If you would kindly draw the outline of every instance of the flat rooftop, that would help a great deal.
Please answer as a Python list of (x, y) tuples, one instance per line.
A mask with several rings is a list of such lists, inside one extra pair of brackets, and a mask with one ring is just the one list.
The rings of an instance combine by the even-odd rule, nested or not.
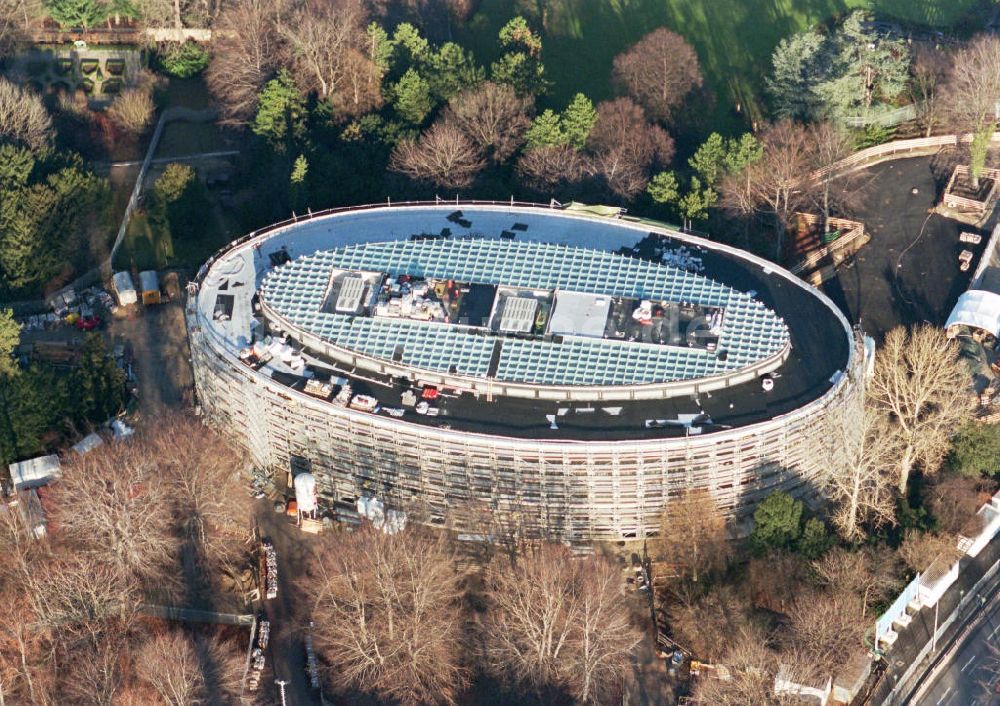
[[(700, 304), (723, 310), (723, 330), (733, 322), (734, 301), (771, 318), (776, 332), (786, 334), (791, 352), (773, 373), (774, 389), (765, 392), (758, 380), (705, 394), (652, 401), (572, 403), (501, 397), (492, 399), (444, 391), (435, 402), (437, 416), (419, 415), (403, 404), (406, 389), (397, 382), (363, 370), (345, 368), (304, 349), (299, 353), (305, 365), (292, 367), (275, 358), (259, 370), (287, 387), (304, 391), (308, 380), (330, 381), (331, 395), (340, 381), (348, 381), (354, 394), (369, 395), (384, 409), (405, 410), (401, 421), (500, 436), (561, 440), (624, 440), (701, 434), (760, 422), (794, 410), (824, 395), (848, 365), (852, 344), (842, 316), (827, 302), (774, 268), (690, 238), (607, 219), (571, 217), (544, 209), (463, 208), (460, 227), (451, 208), (381, 209), (304, 222), (252, 248), (225, 254), (204, 274), (197, 304), (214, 337), (235, 355), (245, 347), (276, 333), (255, 308), (257, 291), (265, 281), (264, 296), (274, 297), (273, 278), (286, 270), (304, 279), (293, 286), (289, 278), (282, 306), (302, 305), (296, 325), (327, 326), (334, 314), (320, 315), (334, 271), (356, 275), (439, 277), (486, 286), (483, 269), (501, 261), (512, 267), (536, 267), (527, 279), (492, 277), (497, 298), (506, 286), (508, 296), (536, 299), (535, 318), (551, 291), (557, 303), (560, 290), (590, 295), (639, 299), (655, 291), (679, 304), (696, 300), (696, 295), (640, 288), (632, 277), (632, 290), (615, 289), (608, 271), (573, 268), (540, 271), (529, 257), (482, 260), (467, 248), (495, 248), (501, 243), (524, 245), (524, 253), (550, 252), (549, 259), (571, 261), (577, 250), (585, 250), (587, 258), (665, 277), (704, 284), (706, 294)], [(385, 336), (381, 355), (392, 358), (401, 342), (410, 353), (433, 348), (407, 348), (409, 326), (420, 325), (418, 340), (424, 345), (428, 326), (446, 338), (459, 334), (460, 324), (393, 320), (397, 337)], [(446, 270), (433, 270), (427, 253), (413, 248), (422, 242), (442, 253), (461, 243)], [(705, 353), (700, 349), (626, 341), (634, 350)], [(622, 344), (585, 334), (598, 332), (594, 327), (565, 338), (602, 347)], [(530, 303), (521, 302), (509, 322), (514, 328), (529, 326)], [(212, 319), (218, 294), (235, 297), (226, 315)], [(384, 325), (386, 320), (372, 315), (356, 315), (347, 332), (360, 321), (367, 327)], [(515, 332), (494, 339), (517, 346), (534, 342)], [(478, 304), (470, 316), (488, 328), (494, 319), (483, 320), (484, 305)], [(637, 375), (630, 361), (610, 374)], [(447, 229), (453, 238), (428, 237)], [(578, 279), (563, 282), (553, 272)], [(375, 345), (355, 337), (354, 345)], [(296, 268), (301, 262), (312, 262), (317, 266)], [(470, 354), (467, 364), (483, 364)], [(356, 294), (351, 293), (344, 304), (354, 303)], [(604, 243), (613, 253), (594, 248)], [(535, 371), (549, 369), (531, 362)]]
[[(274, 268), (261, 285), (260, 298), (292, 325), (345, 349), (422, 370), (529, 384), (605, 386), (647, 384), (718, 376), (737, 371), (781, 353), (789, 343), (789, 331), (781, 317), (757, 298), (712, 279), (709, 271), (695, 272), (672, 265), (663, 256), (644, 258), (572, 246), (481, 237), (406, 240), (358, 244), (314, 253)], [(373, 295), (363, 293), (363, 283), (373, 271), (386, 274)], [(503, 307), (499, 327), (491, 327), (482, 312)], [(344, 282), (355, 284), (350, 306), (343, 308)], [(367, 311), (357, 306), (364, 298), (373, 302)], [(329, 306), (334, 287), (338, 304)], [(501, 293), (499, 287), (523, 289)]]

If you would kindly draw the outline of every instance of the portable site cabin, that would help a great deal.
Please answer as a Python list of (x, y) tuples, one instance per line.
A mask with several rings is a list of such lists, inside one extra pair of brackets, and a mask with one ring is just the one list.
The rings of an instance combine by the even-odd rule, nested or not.
[(156, 271), (149, 270), (140, 272), (139, 277), (140, 286), (142, 301), (143, 305), (154, 305), (160, 303), (160, 293), (158, 277)]
[(51, 454), (8, 465), (9, 471), (15, 490), (19, 490), (44, 486), (60, 475), (60, 461), (57, 455)]
[(71, 447), (73, 451), (82, 456), (94, 449), (104, 444), (104, 441), (102, 437), (96, 433), (90, 433)]
[(131, 275), (128, 271), (122, 271), (113, 274), (112, 280), (113, 288), (117, 297), (119, 305), (124, 306), (137, 303), (138, 299)]

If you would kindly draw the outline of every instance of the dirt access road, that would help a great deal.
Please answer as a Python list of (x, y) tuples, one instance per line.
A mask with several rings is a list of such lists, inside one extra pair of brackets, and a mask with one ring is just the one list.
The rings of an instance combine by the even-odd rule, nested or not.
[(128, 318), (114, 319), (109, 324), (108, 331), (114, 343), (127, 343), (132, 350), (133, 368), (137, 379), (139, 409), (142, 419), (154, 419), (172, 410), (185, 409), (191, 406), (193, 399), (193, 379), (183, 313), (183, 305), (179, 298), (174, 301), (143, 308)]

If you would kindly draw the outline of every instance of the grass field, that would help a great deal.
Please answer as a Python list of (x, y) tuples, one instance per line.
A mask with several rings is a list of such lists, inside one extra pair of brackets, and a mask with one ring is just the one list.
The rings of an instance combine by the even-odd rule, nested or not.
[(707, 127), (730, 132), (744, 127), (747, 108), (754, 110), (773, 49), (781, 38), (858, 7), (869, 7), (881, 15), (894, 17), (906, 22), (937, 27), (951, 27), (977, 8), (989, 5), (983, 0), (518, 0), (484, 0), (478, 12), (463, 26), (456, 29), (456, 40), (474, 49), (478, 59), (487, 64), (497, 56), (496, 32), (511, 17), (519, 13), (529, 18), (535, 27), (544, 27), (543, 49), (547, 75), (555, 84), (545, 103), (561, 108), (576, 91), (583, 91), (596, 101), (610, 96), (609, 76), (613, 57), (648, 32), (664, 25), (683, 35), (697, 50), (706, 81), (717, 97)]
[(206, 236), (199, 239), (177, 238), (166, 227), (153, 225), (143, 211), (137, 211), (131, 219), (121, 247), (116, 256), (114, 264), (115, 269), (135, 268), (141, 270), (146, 269), (185, 268), (193, 272), (223, 245), (231, 240), (235, 229), (223, 219), (218, 209), (214, 208), (204, 216), (213, 222)]

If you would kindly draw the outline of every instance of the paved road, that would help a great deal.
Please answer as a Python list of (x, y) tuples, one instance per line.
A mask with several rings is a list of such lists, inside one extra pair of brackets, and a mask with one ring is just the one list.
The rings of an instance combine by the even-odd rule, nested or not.
[(1000, 702), (1000, 694), (996, 694), (996, 685), (1000, 677), (997, 662), (1000, 652), (991, 653), (990, 646), (1000, 649), (1000, 593), (982, 609), (986, 613), (977, 628), (969, 635), (954, 654), (948, 666), (914, 706), (997, 706)]

